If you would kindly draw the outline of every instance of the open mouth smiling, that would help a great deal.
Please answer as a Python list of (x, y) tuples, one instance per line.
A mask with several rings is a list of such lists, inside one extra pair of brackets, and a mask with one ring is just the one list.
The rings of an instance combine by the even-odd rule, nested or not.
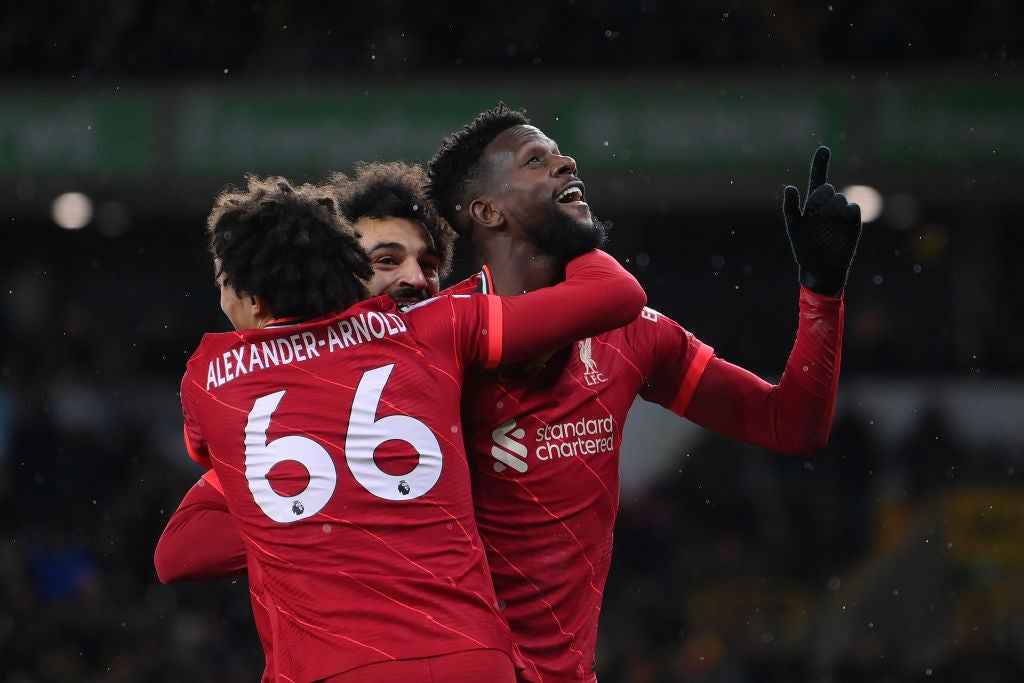
[(584, 187), (582, 183), (575, 181), (567, 186), (560, 192), (555, 197), (556, 202), (566, 204), (576, 202), (582, 202), (584, 199)]

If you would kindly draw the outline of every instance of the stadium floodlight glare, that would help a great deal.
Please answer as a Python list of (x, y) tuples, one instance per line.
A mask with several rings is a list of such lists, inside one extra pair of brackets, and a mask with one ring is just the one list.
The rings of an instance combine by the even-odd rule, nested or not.
[(844, 188), (841, 191), (851, 203), (855, 203), (860, 206), (862, 223), (867, 224), (877, 219), (883, 210), (884, 204), (882, 196), (875, 188), (865, 185), (852, 185)]
[(68, 230), (77, 230), (86, 226), (91, 220), (93, 216), (93, 209), (92, 202), (87, 195), (77, 192), (59, 194), (54, 200), (51, 206), (51, 214), (55, 223), (62, 228)]

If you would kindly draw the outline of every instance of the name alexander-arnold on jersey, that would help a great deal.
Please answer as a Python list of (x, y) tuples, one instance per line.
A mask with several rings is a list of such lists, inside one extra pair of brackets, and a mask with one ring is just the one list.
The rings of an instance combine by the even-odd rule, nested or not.
[(237, 378), (266, 368), (301, 362), (353, 346), (402, 333), (407, 329), (404, 320), (394, 313), (370, 311), (335, 321), (325, 326), (290, 334), (287, 328), (281, 328), (282, 335), (238, 345), (218, 356), (209, 363), (206, 388), (219, 387)]

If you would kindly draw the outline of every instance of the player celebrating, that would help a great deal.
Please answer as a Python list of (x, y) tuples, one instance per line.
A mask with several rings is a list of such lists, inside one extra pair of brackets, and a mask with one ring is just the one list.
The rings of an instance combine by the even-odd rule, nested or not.
[[(447, 276), (452, 266), (454, 234), (447, 222), (437, 214), (424, 192), (426, 176), (422, 166), (393, 162), (358, 164), (353, 178), (337, 172), (322, 190), (334, 197), (344, 218), (350, 221), (360, 244), (369, 256), (373, 274), (367, 286), (371, 295), (387, 293), (400, 303), (418, 302), (438, 293), (439, 280)], [(154, 563), (159, 579), (165, 583), (232, 576), (246, 572), (245, 546), (231, 517), (216, 472), (209, 469), (188, 492), (171, 517), (155, 548)], [(250, 582), (254, 619), (267, 662), (262, 681), (273, 681), (271, 629), (266, 608), (262, 601), (258, 575), (251, 575)], [(306, 190), (321, 191), (305, 186)]]
[(274, 675), (285, 681), (447, 680), (482, 681), (513, 680), (508, 634), (497, 610), (472, 512), (458, 406), (465, 369), (518, 360), (624, 323), (635, 316), (646, 300), (637, 282), (603, 252), (591, 251), (567, 264), (564, 284), (518, 297), (440, 297), (402, 312), (388, 296), (361, 301), (371, 270), (359, 245), (343, 228), (329, 198), (293, 189), (287, 182), (250, 180), (248, 193), (225, 193), (209, 218), (210, 245), (221, 290), (221, 306), (236, 332), (206, 335), (188, 364), (181, 388), (186, 440), (192, 458), (214, 468), (246, 547), (248, 569), (258, 580), (273, 632)]
[[(801, 208), (796, 187), (785, 188), (784, 215), (801, 282), (796, 340), (780, 382), (775, 386), (715, 356), (712, 349), (674, 322), (649, 308), (623, 328), (584, 339), (525, 365), (470, 376), (465, 389), (464, 410), (478, 524), (485, 543), (496, 592), (516, 643), (528, 663), (520, 677), (544, 683), (593, 682), (598, 619), (610, 562), (619, 495), (619, 451), (624, 420), (636, 395), (721, 434), (778, 452), (805, 453), (822, 449), (829, 435), (838, 382), (843, 321), (842, 293), (861, 230), (859, 210), (827, 183), (828, 148), (815, 152), (806, 204)], [(433, 197), (441, 213), (462, 237), (473, 243), (485, 267), (472, 283), (481, 291), (515, 294), (558, 282), (562, 263), (602, 243), (604, 232), (595, 226), (574, 161), (521, 113), (499, 105), (446, 139), (428, 166)]]
[(333, 174), (326, 188), (334, 194), (344, 217), (351, 221), (361, 244), (367, 252), (374, 272), (369, 286), (375, 295), (387, 291), (398, 303), (415, 303), (438, 293), (440, 284), (451, 272), (455, 236), (447, 222), (439, 216), (425, 194), (426, 174), (422, 167), (398, 162), (358, 164), (353, 178), (337, 172)]

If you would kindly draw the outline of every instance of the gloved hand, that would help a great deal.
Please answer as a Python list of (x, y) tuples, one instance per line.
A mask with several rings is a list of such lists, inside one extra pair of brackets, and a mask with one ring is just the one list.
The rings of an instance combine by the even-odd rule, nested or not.
[(811, 166), (806, 202), (801, 210), (798, 188), (791, 186), (785, 186), (783, 209), (787, 232), (798, 267), (798, 277), (801, 284), (812, 291), (829, 296), (839, 296), (845, 286), (850, 267), (858, 244), (862, 228), (859, 205), (851, 203), (826, 180), (830, 149), (823, 145), (816, 150)]

